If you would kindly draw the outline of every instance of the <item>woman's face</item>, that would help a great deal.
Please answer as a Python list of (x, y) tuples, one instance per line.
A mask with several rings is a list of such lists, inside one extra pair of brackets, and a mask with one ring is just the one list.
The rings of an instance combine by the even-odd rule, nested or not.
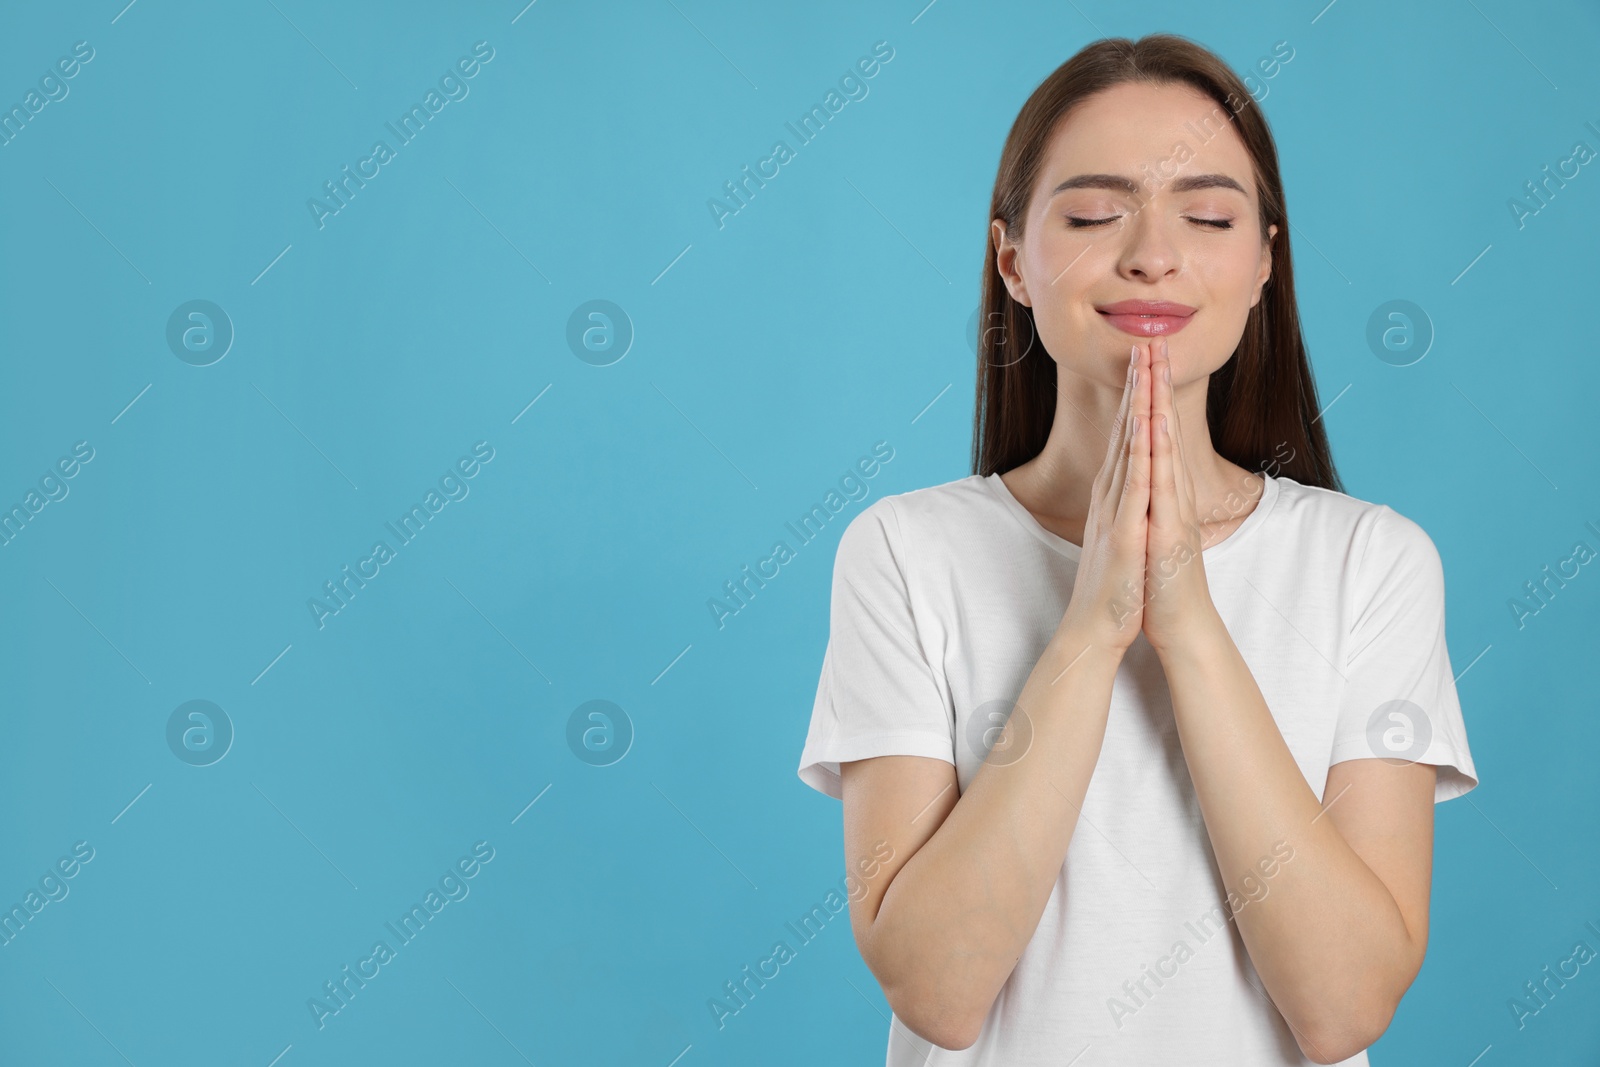
[[(1054, 130), (1029, 207), (1021, 247), (1002, 242), (1004, 222), (993, 222), (1000, 269), (1014, 298), (1032, 307), (1040, 342), (1061, 368), (1121, 390), (1132, 345), (1168, 337), (1174, 384), (1203, 378), (1224, 364), (1236, 349), (1249, 313), (1271, 271), (1269, 236), (1261, 233), (1252, 161), (1234, 129), (1230, 109), (1186, 86), (1124, 83), (1086, 99)], [(1112, 307), (1129, 301), (1172, 302), (1194, 310), (1152, 319)]]

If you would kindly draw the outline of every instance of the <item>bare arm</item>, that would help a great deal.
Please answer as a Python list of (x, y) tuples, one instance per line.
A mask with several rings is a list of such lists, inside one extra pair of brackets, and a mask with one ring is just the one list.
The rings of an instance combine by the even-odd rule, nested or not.
[(1148, 368), (1134, 348), (1104, 462), (1094, 481), (1079, 563), (1067, 611), (1022, 688), (1009, 720), (964, 794), (958, 792), (955, 768), (944, 761), (915, 756), (882, 756), (841, 765), (847, 865), (882, 840), (893, 846), (892, 858), (852, 908), (852, 925), (862, 956), (879, 981), (896, 1014), (920, 1036), (944, 1048), (963, 1049), (975, 1042), (990, 1008), (1034, 932), (1055, 885), (1104, 739), (1114, 678), (1126, 649), (1140, 632), (1150, 471), (1149, 419), (1130, 418), (1136, 391), (1148, 398)]
[[(1267, 992), (1308, 1058), (1332, 1064), (1353, 1056), (1379, 1038), (1421, 966), (1426, 948), (1435, 768), (1362, 758), (1337, 763), (1328, 770), (1323, 804), (1301, 772), (1252, 674), (1212, 600), (1206, 580), (1192, 481), (1184, 455), (1179, 412), (1164, 343), (1151, 402), (1163, 428), (1171, 417), (1174, 431), (1157, 434), (1152, 457), (1151, 574), (1143, 624), (1166, 672), (1179, 738), (1220, 873), (1226, 884), (1238, 932)], [(1431, 601), (1442, 597), (1437, 559), (1394, 594)], [(1282, 847), (1292, 861), (1279, 868)]]
[(862, 957), (877, 978), (897, 1016), (922, 1038), (948, 1049), (968, 1048), (976, 1039), (986, 1015), (1035, 930), (1057, 880), (1104, 737), (1113, 680), (1121, 656), (1060, 629), (1040, 657), (1003, 732), (964, 794), (958, 792), (955, 768), (945, 761), (916, 756), (886, 756), (841, 764), (847, 858), (869, 856), (874, 842), (887, 841), (893, 855), (866, 884), (867, 892), (851, 904), (851, 922)]
[(1219, 868), (1230, 890), (1236, 890), (1280, 840), (1293, 847), (1292, 859), (1271, 876), (1266, 895), (1233, 916), (1256, 970), (1306, 1055), (1318, 1063), (1336, 1063), (1371, 1045), (1383, 1032), (1423, 962), (1427, 937), (1435, 767), (1373, 759), (1343, 761), (1329, 769), (1324, 807), (1306, 782), (1245, 662), (1219, 619), (1183, 647), (1162, 653), (1183, 749)]

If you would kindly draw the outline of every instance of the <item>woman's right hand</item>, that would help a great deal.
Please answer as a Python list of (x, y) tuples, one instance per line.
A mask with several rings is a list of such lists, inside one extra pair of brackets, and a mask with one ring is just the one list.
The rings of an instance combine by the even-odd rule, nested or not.
[(1106, 457), (1094, 481), (1073, 592), (1059, 629), (1072, 632), (1080, 639), (1119, 655), (1125, 652), (1142, 630), (1151, 472), (1150, 419), (1151, 354), (1148, 346), (1136, 345), (1131, 355), (1121, 404), (1114, 420)]

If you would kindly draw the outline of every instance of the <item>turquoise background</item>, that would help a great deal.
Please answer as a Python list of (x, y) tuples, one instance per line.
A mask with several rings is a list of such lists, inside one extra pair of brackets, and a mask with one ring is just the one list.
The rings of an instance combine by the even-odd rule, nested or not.
[[(1600, 925), (1596, 644), (1600, 577), (1591, 563), (1520, 629), (1508, 603), (1581, 542), (1600, 549), (1593, 334), (1600, 170), (1591, 162), (1520, 228), (1507, 204), (1581, 140), (1600, 149), (1596, 8), (1566, 0), (1526, 14), (1511, 3), (1142, 5), (817, 2), (783, 8), (714, 2), (369, 4), (111, 2), (7, 5), (0, 34), (0, 103), (10, 108), (82, 40), (94, 56), (0, 151), (0, 505), (10, 509), (82, 440), (94, 455), (0, 552), (0, 645), (4, 650), (0, 906), (19, 901), (81, 840), (94, 855), (0, 953), (0, 1061), (33, 1064), (639, 1063), (655, 1065), (881, 1063), (888, 1009), (840, 914), (720, 1030), (706, 1004), (843, 878), (840, 807), (795, 777), (826, 638), (829, 579), (839, 531), (869, 500), (968, 475), (975, 311), (993, 173), (1008, 128), (1033, 86), (1094, 37), (1178, 31), (1215, 49), (1243, 73), (1285, 40), (1294, 57), (1256, 87), (1278, 138), (1290, 205), (1301, 307), (1335, 455), (1352, 496), (1388, 504), (1429, 531), (1446, 564), (1449, 642), (1481, 788), (1438, 809), (1430, 953), (1372, 1063), (1589, 1064), (1600, 1055), (1600, 965), (1589, 965), (1520, 1030), (1507, 1003)], [(881, 440), (894, 450), (868, 490), (720, 630), (706, 605)], [(720, 229), (706, 206), (881, 40), (895, 51), (854, 101)], [(494, 57), (320, 229), (306, 205), (481, 40)], [(494, 452), (459, 493), (320, 629), (306, 605), (482, 441)], [(494, 856), (323, 1028), (307, 1006), (480, 841)], [(168, 320), (194, 299), (219, 305), (235, 336), (222, 359), (196, 367), (168, 346)], [(1420, 306), (1434, 338), (1420, 361), (1381, 359), (1365, 339), (1373, 311), (1395, 299)], [(167, 739), (175, 709), (197, 699), (220, 706), (234, 732), (222, 759), (195, 767)], [(633, 334), (625, 355), (569, 345), (569, 321), (594, 299), (618, 306)], [(620, 708), (588, 738), (611, 764), (585, 763), (568, 724), (596, 699)]]

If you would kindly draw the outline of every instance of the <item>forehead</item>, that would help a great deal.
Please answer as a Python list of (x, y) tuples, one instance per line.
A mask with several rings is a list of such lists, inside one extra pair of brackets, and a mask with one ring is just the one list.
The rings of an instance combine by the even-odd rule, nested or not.
[(1147, 191), (1146, 181), (1158, 176), (1164, 180), (1183, 173), (1221, 173), (1235, 178), (1255, 201), (1254, 165), (1237, 132), (1228, 107), (1188, 85), (1123, 83), (1084, 99), (1058, 123), (1049, 140), (1036, 193), (1046, 197), (1064, 178), (1087, 173), (1126, 175)]

